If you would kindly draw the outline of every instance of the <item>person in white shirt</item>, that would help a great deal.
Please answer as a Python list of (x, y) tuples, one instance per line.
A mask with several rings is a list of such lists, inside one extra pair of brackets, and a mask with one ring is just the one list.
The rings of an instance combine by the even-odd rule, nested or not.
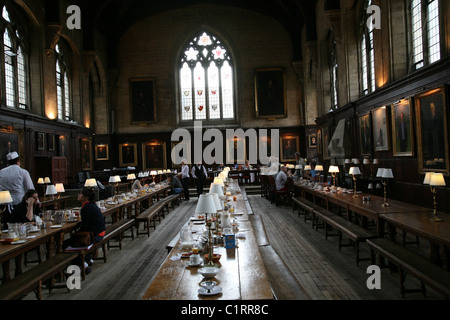
[(7, 154), (8, 166), (0, 170), (0, 191), (9, 191), (13, 200), (13, 204), (14, 206), (20, 203), (27, 190), (34, 189), (34, 185), (28, 171), (20, 167), (20, 161), (19, 156), (17, 152), (14, 151)]
[(286, 184), (287, 180), (287, 174), (286, 176), (287, 169), (285, 166), (281, 166), (281, 170), (279, 172), (276, 176), (275, 183), (277, 192), (278, 191), (283, 190), (287, 190)]
[(192, 176), (196, 181), (197, 192), (198, 198), (203, 192), (203, 184), (207, 177), (207, 173), (205, 168), (200, 161), (198, 164), (194, 166), (193, 167), (191, 171)]
[(186, 163), (186, 160), (183, 159), (181, 163), (182, 167), (181, 168), (181, 180), (183, 188), (185, 200), (189, 200), (189, 190), (190, 180), (189, 171), (189, 167)]

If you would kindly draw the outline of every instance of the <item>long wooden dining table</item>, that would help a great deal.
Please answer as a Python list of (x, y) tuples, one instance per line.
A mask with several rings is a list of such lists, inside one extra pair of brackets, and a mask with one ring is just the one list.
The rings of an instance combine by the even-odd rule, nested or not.
[[(142, 300), (263, 300), (274, 299), (270, 284), (262, 258), (259, 252), (256, 240), (242, 194), (238, 193), (235, 201), (228, 202), (236, 209), (234, 215), (238, 223), (239, 230), (235, 234), (244, 238), (236, 238), (237, 248), (227, 249), (221, 244), (214, 245), (214, 253), (221, 254), (221, 258), (219, 262), (220, 270), (213, 279), (222, 290), (220, 294), (208, 296), (199, 294), (200, 283), (206, 280), (198, 271), (199, 267), (189, 267), (189, 258), (179, 258), (181, 254), (190, 249), (183, 249), (179, 240), (165, 260), (144, 295)], [(190, 222), (194, 239), (200, 236), (204, 227), (204, 222), (198, 221)], [(202, 256), (207, 253), (203, 252)]]
[[(353, 192), (336, 192), (324, 191), (312, 188), (303, 182), (295, 181), (294, 186), (302, 197), (312, 197), (313, 201), (324, 206), (329, 209), (332, 204), (344, 209), (348, 219), (352, 220), (352, 213), (356, 213), (374, 221), (376, 224), (378, 237), (384, 237), (386, 233), (386, 225), (388, 226), (391, 239), (394, 240), (395, 232), (396, 227), (406, 233), (412, 234), (429, 242), (430, 246), (430, 260), (438, 264), (442, 264), (440, 250), (442, 248), (446, 266), (450, 271), (450, 214), (439, 212), (438, 216), (442, 218), (442, 222), (432, 222), (433, 212), (431, 206), (428, 208), (392, 199), (387, 199), (388, 207), (383, 206), (385, 198), (364, 193), (357, 193), (358, 197), (353, 197)], [(370, 201), (363, 201), (364, 196), (370, 196)]]
[[(20, 241), (14, 243), (0, 244), (0, 261), (3, 271), (2, 281), (4, 282), (11, 278), (10, 267), (10, 261), (15, 258), (15, 268), (14, 277), (22, 273), (22, 260), (23, 254), (42, 245), (46, 245), (46, 259), (50, 259), (56, 253), (61, 253), (63, 250), (63, 243), (65, 236), (76, 230), (81, 221), (80, 218), (75, 222), (68, 222), (61, 224), (56, 224), (48, 223), (44, 229), (40, 229), (29, 233), (25, 242)], [(170, 188), (166, 185), (161, 188), (144, 192), (133, 198), (130, 198), (122, 202), (103, 209), (102, 213), (105, 218), (110, 217), (114, 223), (123, 216), (123, 211), (133, 205), (139, 210), (144, 200), (152, 201), (153, 197), (159, 198), (161, 195), (166, 194)], [(77, 211), (81, 208), (72, 208), (71, 210)]]

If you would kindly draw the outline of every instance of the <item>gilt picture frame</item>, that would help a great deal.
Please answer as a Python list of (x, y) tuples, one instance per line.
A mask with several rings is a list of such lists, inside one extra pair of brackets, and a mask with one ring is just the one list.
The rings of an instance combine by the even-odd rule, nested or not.
[(258, 118), (287, 118), (286, 78), (285, 70), (281, 68), (263, 68), (259, 69), (256, 69), (254, 73), (254, 82), (255, 100), (256, 116)]

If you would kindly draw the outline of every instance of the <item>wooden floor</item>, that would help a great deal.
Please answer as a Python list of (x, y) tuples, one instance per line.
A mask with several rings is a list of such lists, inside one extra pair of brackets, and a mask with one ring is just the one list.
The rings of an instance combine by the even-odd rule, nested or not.
[[(366, 270), (370, 263), (363, 261), (357, 267), (353, 250), (349, 247), (344, 247), (339, 253), (336, 236), (326, 240), (322, 230), (316, 231), (312, 229), (311, 222), (305, 222), (287, 205), (276, 206), (258, 195), (246, 195), (248, 207), (252, 212), (251, 218), (258, 240), (259, 249), (264, 260), (276, 299), (283, 300), (402, 300), (399, 290), (399, 277), (397, 273), (391, 274), (386, 268), (381, 271), (381, 290), (369, 290), (366, 285), (368, 275)], [(43, 290), (43, 299), (48, 300), (140, 300), (154, 277), (167, 254), (166, 246), (178, 233), (182, 226), (193, 213), (198, 199), (192, 197), (190, 201), (184, 201), (182, 205), (171, 211), (149, 236), (141, 235), (133, 240), (127, 238), (123, 240), (122, 250), (112, 247), (108, 253), (108, 262), (96, 261), (92, 267), (93, 272), (87, 276), (80, 290), (54, 289), (50, 295), (47, 290)], [(427, 296), (417, 293), (408, 294), (405, 299), (443, 299), (440, 295), (427, 287)], [(407, 286), (418, 287), (418, 282), (410, 275), (407, 279)], [(361, 256), (368, 256), (369, 252), (365, 244), (361, 244)], [(24, 300), (35, 300), (34, 294), (30, 293)]]

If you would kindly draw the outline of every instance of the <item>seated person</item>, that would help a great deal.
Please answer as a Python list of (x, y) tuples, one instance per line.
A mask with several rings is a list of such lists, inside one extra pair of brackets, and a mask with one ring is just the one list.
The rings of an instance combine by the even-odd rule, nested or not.
[(317, 163), (313, 162), (311, 164), (310, 176), (313, 181), (316, 181), (317, 180), (319, 176), (317, 171), (315, 169), (316, 164)]
[(42, 212), (41, 209), (41, 205), (38, 198), (38, 193), (35, 189), (30, 189), (26, 191), (26, 192), (21, 201), (18, 205), (13, 208), (11, 222), (16, 223), (36, 222), (36, 216), (40, 216)]
[[(105, 235), (105, 220), (102, 213), (99, 208), (95, 203), (95, 194), (93, 190), (87, 188), (83, 188), (79, 193), (77, 199), (82, 205), (80, 212), (81, 220), (81, 224), (77, 232), (91, 232), (94, 237), (94, 243), (101, 241)], [(84, 262), (80, 262), (79, 259), (75, 259), (74, 264), (79, 264), (84, 263), (86, 270), (86, 274), (90, 273), (91, 269), (86, 267), (90, 264), (94, 263), (90, 254), (87, 254)], [(71, 244), (71, 239), (67, 239), (62, 246), (65, 248)]]
[(142, 187), (142, 186), (139, 180), (137, 178), (133, 183), (131, 188), (133, 192), (139, 192)]
[(286, 171), (287, 173), (287, 169), (285, 166), (281, 166), (281, 170), (279, 172), (276, 176), (275, 183), (277, 192), (278, 191), (283, 191), (288, 190), (287, 185), (286, 187), (287, 177)]
[(168, 178), (169, 185), (171, 189), (169, 192), (169, 194), (181, 194), (183, 190), (182, 184), (179, 178), (175, 175), (171, 175), (173, 174), (169, 175), (168, 176), (167, 180)]

